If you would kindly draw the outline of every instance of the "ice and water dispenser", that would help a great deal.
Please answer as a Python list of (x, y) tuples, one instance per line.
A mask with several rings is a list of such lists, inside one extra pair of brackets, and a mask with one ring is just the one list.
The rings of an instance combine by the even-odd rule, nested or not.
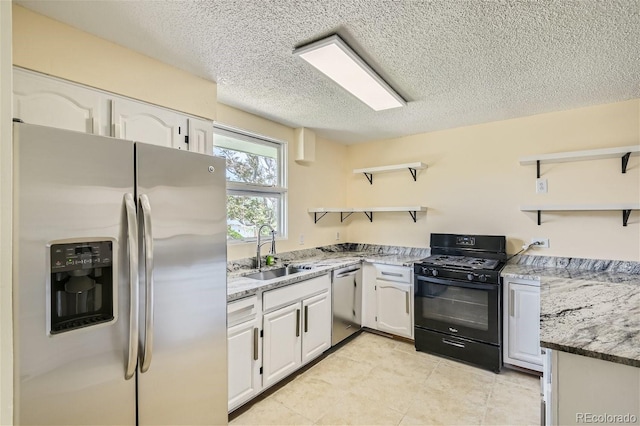
[(113, 248), (113, 241), (94, 241), (73, 243), (51, 244), (51, 295), (51, 319), (51, 334), (56, 334), (113, 320), (114, 291)]

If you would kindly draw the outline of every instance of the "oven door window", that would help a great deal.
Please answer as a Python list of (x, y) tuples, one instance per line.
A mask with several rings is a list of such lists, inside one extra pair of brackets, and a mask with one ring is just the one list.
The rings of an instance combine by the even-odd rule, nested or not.
[(454, 281), (442, 280), (432, 280), (417, 278), (415, 305), (416, 309), (416, 326), (443, 332), (490, 342), (498, 343), (499, 293), (496, 286), (480, 284), (458, 283)]

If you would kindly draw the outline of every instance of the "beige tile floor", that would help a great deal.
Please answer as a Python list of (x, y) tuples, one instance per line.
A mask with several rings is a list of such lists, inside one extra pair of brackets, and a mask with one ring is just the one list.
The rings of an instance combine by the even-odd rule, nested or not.
[(416, 351), (412, 344), (364, 332), (291, 380), (251, 406), (248, 410), (242, 409), (231, 415), (230, 425), (524, 425), (540, 425), (539, 377), (505, 369), (497, 374)]

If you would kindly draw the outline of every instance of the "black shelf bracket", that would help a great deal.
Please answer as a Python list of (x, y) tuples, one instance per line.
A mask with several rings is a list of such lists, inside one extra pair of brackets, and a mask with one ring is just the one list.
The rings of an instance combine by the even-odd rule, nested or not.
[(541, 212), (539, 209), (537, 212), (537, 223), (539, 227), (541, 224)]
[[(342, 222), (350, 216), (353, 212), (341, 212), (340, 214), (341, 216), (341, 222)], [(346, 215), (344, 214), (346, 213)]]
[(319, 217), (318, 214), (319, 214), (318, 212), (314, 212), (314, 223), (316, 223), (321, 219), (328, 213), (326, 212), (322, 212)]
[(631, 209), (624, 209), (626, 210), (622, 210), (623, 222), (623, 226), (625, 226), (626, 227), (628, 222), (629, 216), (630, 218)]
[(366, 215), (370, 222), (374, 221), (373, 220), (373, 212), (369, 212), (365, 211), (363, 213)]
[(627, 153), (623, 155), (621, 160), (622, 164), (621, 163), (622, 169), (622, 173), (625, 174), (627, 169), (627, 167), (631, 153), (632, 152), (627, 152)]
[(539, 179), (541, 175), (540, 170), (540, 160), (536, 160), (537, 174), (537, 179)]
[(412, 176), (414, 181), (417, 181), (417, 170), (413, 168), (410, 167), (408, 168)]
[(417, 212), (415, 211), (410, 211), (408, 212), (412, 218), (414, 223), (416, 223), (416, 218)]
[(373, 178), (373, 174), (371, 173), (363, 172), (363, 173), (369, 182), (371, 184), (372, 184)]

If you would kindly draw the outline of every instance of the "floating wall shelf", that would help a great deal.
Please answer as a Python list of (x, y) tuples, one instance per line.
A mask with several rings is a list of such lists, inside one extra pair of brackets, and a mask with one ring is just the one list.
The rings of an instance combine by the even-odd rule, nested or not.
[(540, 178), (540, 163), (552, 163), (571, 162), (589, 160), (604, 159), (621, 157), (621, 172), (625, 174), (630, 156), (636, 156), (640, 154), (640, 145), (632, 145), (628, 146), (600, 149), (545, 154), (523, 157), (519, 160), (521, 165), (528, 165), (537, 164), (537, 178)]
[(355, 174), (363, 173), (367, 178), (371, 185), (373, 181), (373, 174), (378, 173), (390, 172), (408, 169), (412, 176), (414, 181), (418, 180), (417, 179), (417, 170), (427, 169), (427, 164), (420, 162), (416, 162), (414, 163), (410, 163), (394, 165), (383, 166), (364, 168), (358, 169), (354, 169), (353, 172)]
[(544, 211), (593, 211), (622, 211), (623, 226), (627, 226), (628, 219), (632, 210), (640, 210), (640, 204), (628, 203), (626, 204), (613, 204), (599, 205), (591, 204), (569, 205), (524, 205), (520, 207), (520, 211), (533, 212), (537, 212), (538, 218), (538, 225), (541, 225), (541, 212)]
[(373, 212), (408, 212), (411, 216), (414, 222), (416, 222), (416, 216), (417, 212), (423, 212), (427, 210), (427, 207), (421, 206), (409, 206), (407, 207), (378, 207), (356, 208), (319, 208), (309, 209), (308, 212), (314, 214), (314, 223), (316, 223), (328, 213), (340, 213), (342, 222), (352, 214), (355, 213), (364, 213), (371, 223), (373, 220)]

